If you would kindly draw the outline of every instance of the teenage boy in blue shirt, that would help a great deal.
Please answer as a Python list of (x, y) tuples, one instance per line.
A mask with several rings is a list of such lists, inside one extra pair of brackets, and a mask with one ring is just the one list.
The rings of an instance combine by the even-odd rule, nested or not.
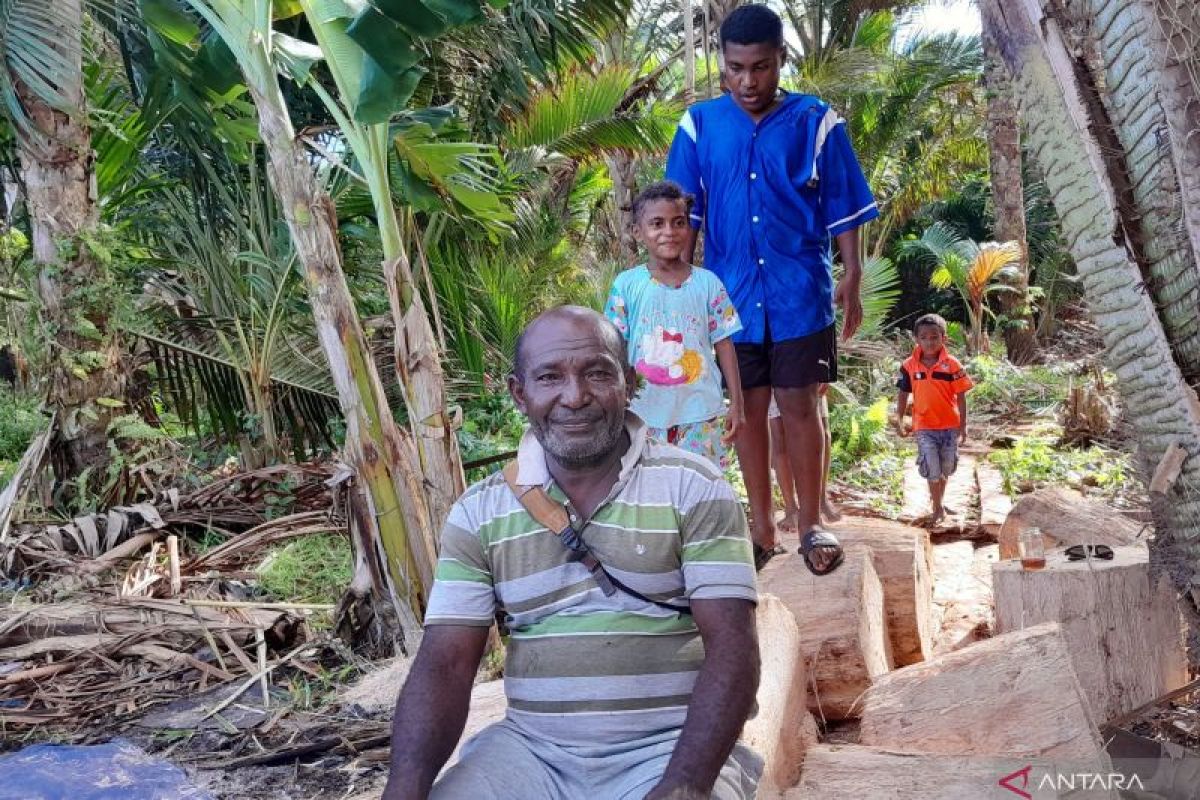
[[(788, 452), (800, 491), (798, 525), (805, 562), (815, 574), (826, 574), (841, 564), (842, 552), (836, 538), (819, 526), (824, 437), (818, 412), (819, 385), (837, 380), (837, 339), (834, 327), (834, 303), (844, 310), (843, 342), (853, 336), (862, 319), (857, 228), (879, 214), (852, 148), (842, 119), (823, 100), (778, 89), (785, 52), (781, 19), (763, 5), (746, 5), (731, 12), (720, 28), (726, 95), (691, 106), (682, 118), (669, 155), (666, 176), (697, 198), (691, 213), (691, 253), (700, 228), (705, 232), (704, 263), (726, 286), (744, 328), (733, 336), (744, 395), (746, 425), (735, 443), (750, 500), (758, 565), (782, 551), (773, 520), (767, 414), (773, 391), (782, 416)], [(833, 284), (831, 250), (835, 242), (845, 271), (835, 289)]]

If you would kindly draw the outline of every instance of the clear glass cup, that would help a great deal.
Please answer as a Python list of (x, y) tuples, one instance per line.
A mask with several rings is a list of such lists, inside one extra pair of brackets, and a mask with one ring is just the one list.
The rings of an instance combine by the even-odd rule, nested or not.
[(1018, 543), (1020, 560), (1024, 570), (1037, 570), (1044, 569), (1046, 562), (1046, 556), (1044, 539), (1039, 528), (1028, 528), (1021, 533)]

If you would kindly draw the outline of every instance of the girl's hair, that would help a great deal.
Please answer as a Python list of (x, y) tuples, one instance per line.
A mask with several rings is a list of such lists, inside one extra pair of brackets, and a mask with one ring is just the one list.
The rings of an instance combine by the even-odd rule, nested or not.
[(636, 195), (632, 202), (631, 206), (634, 223), (639, 222), (646, 205), (653, 201), (664, 200), (684, 202), (687, 212), (691, 210), (694, 200), (693, 196), (685, 192), (679, 184), (669, 180), (662, 180), (649, 185)]

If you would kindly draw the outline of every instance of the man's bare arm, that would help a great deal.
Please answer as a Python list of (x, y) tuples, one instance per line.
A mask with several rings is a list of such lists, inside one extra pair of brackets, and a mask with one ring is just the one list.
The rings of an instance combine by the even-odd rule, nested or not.
[(855, 228), (835, 236), (844, 272), (835, 289), (835, 304), (843, 309), (843, 321), (842, 342), (848, 341), (861, 325), (863, 313), (861, 298), (862, 269), (858, 251), (859, 243), (859, 230)]
[(735, 599), (692, 600), (691, 608), (704, 642), (705, 659), (694, 688), (682, 733), (660, 783), (646, 796), (646, 800), (709, 798), (713, 787), (734, 746), (754, 703), (760, 676), (760, 662), (753, 602)]
[(466, 722), (473, 682), (487, 642), (488, 628), (482, 627), (437, 625), (427, 628), (417, 655), (398, 700), (394, 714), (389, 778), (382, 800), (424, 800), (428, 795), (435, 778), (453, 751), (461, 735)]

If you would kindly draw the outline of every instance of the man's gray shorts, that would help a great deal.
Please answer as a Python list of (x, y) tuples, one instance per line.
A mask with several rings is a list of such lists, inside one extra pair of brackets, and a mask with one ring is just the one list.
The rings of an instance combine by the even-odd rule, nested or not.
[[(486, 728), (464, 745), (460, 761), (446, 770), (432, 789), (431, 800), (631, 800), (641, 800), (661, 780), (679, 737), (679, 731), (670, 731), (620, 745), (565, 746), (530, 736), (507, 719)], [(746, 800), (755, 796), (757, 782), (763, 766), (762, 759), (739, 741), (720, 774), (711, 796), (720, 800)]]
[(918, 450), (917, 463), (920, 475), (930, 481), (938, 481), (946, 479), (956, 471), (958, 458), (957, 440), (959, 432), (956, 428), (945, 430), (918, 430), (915, 435)]

